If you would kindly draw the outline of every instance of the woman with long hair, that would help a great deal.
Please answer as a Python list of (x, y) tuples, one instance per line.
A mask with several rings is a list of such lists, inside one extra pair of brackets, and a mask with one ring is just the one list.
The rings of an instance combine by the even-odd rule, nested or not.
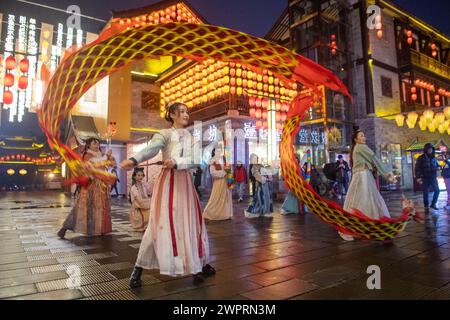
[(151, 191), (148, 187), (143, 181), (145, 176), (143, 168), (138, 168), (138, 167), (134, 169), (132, 176), (132, 186), (130, 190), (130, 200), (131, 204), (130, 213), (130, 221), (132, 226), (135, 231), (145, 231), (148, 223), (150, 212)]
[[(108, 234), (112, 231), (112, 227), (109, 196), (110, 192), (108, 184), (96, 177), (92, 177), (90, 183), (86, 186), (81, 186), (78, 194), (75, 200), (75, 204), (65, 221), (62, 227), (57, 234), (60, 238), (64, 238), (67, 230), (72, 230), (72, 231), (93, 236)], [(101, 152), (100, 145), (100, 141), (96, 138), (90, 138), (86, 140), (85, 149), (82, 155), (82, 160), (93, 167), (107, 171), (107, 167), (113, 167), (116, 163), (110, 149), (106, 154)]]
[(149, 224), (143, 236), (134, 270), (130, 279), (130, 287), (134, 288), (142, 286), (141, 277), (143, 269), (159, 269), (161, 274), (172, 276), (180, 276), (192, 274), (196, 282), (204, 281), (203, 277), (215, 274), (215, 269), (208, 264), (209, 258), (209, 246), (207, 233), (199, 200), (191, 177), (190, 170), (198, 166), (193, 159), (192, 146), (189, 140), (192, 136), (184, 129), (188, 124), (189, 120), (188, 107), (182, 103), (175, 102), (167, 105), (165, 118), (173, 126), (169, 129), (163, 129), (153, 137), (149, 145), (131, 158), (121, 163), (121, 168), (130, 169), (142, 162), (152, 158), (162, 151), (163, 169), (154, 183)]
[[(375, 154), (366, 144), (366, 138), (364, 134), (358, 127), (354, 127), (354, 132), (352, 136), (352, 144), (350, 156), (350, 164), (352, 168), (352, 178), (344, 204), (344, 210), (351, 213), (356, 209), (368, 217), (377, 220), (383, 217), (390, 217), (389, 211), (382, 197), (377, 188), (373, 172), (376, 170), (378, 172), (390, 182), (395, 182), (395, 178), (392, 172), (389, 172), (382, 164), (380, 160), (376, 158)], [(353, 236), (340, 232), (340, 236), (345, 240), (349, 241), (353, 240)]]
[(210, 198), (204, 210), (203, 218), (210, 220), (227, 220), (232, 218), (233, 212), (232, 193), (227, 184), (227, 167), (220, 149), (217, 148), (212, 151), (212, 157), (210, 165), (210, 171), (213, 182)]

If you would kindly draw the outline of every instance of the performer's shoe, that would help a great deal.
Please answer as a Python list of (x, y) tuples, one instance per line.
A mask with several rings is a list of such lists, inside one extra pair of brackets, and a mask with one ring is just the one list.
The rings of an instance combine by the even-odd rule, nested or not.
[(211, 276), (216, 274), (216, 270), (211, 265), (207, 264), (202, 268), (202, 272), (201, 274), (206, 277)]
[(253, 218), (257, 218), (260, 216), (257, 214), (253, 214), (247, 211), (244, 211), (245, 217), (247, 218), (251, 218), (249, 219)]
[(338, 232), (341, 238), (345, 240), (346, 241), (352, 241), (355, 239), (351, 236), (340, 232)]
[(432, 205), (431, 207), (430, 205), (430, 208), (435, 210), (439, 210), (439, 209), (436, 205)]
[(137, 288), (142, 286), (141, 276), (143, 271), (144, 270), (140, 267), (135, 266), (133, 270), (132, 274), (129, 281), (129, 285), (131, 289)]
[(265, 218), (273, 218), (273, 213), (267, 213), (262, 216)]
[(199, 284), (204, 282), (205, 280), (203, 276), (202, 272), (200, 272), (198, 273), (193, 275), (193, 279), (195, 284)]
[(64, 239), (67, 229), (63, 227), (58, 231), (58, 233), (57, 234), (59, 238)]

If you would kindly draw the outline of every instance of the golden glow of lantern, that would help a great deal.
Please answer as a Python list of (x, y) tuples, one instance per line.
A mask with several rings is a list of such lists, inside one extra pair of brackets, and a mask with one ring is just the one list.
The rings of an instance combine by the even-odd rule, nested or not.
[(436, 126), (434, 121), (428, 125), (428, 128), (430, 132), (435, 132), (436, 130)]
[(442, 124), (443, 126), (445, 131), (447, 131), (447, 130), (450, 126), (450, 121), (448, 120), (447, 120)]
[(408, 128), (413, 129), (417, 121), (418, 117), (418, 114), (415, 112), (409, 112), (407, 118), (407, 124)]
[(427, 120), (428, 121), (432, 120), (434, 116), (434, 112), (430, 109), (426, 109), (428, 110), (425, 110), (423, 114)]
[(395, 119), (396, 123), (398, 127), (402, 127), (404, 124), (405, 116), (402, 114), (398, 114)]
[(450, 107), (445, 107), (443, 111), (443, 113), (444, 113), (447, 120), (450, 120)]
[(442, 112), (440, 112), (436, 114), (435, 119), (437, 120), (437, 124), (442, 124), (446, 119), (445, 114)]
[(440, 133), (442, 134), (446, 131), (443, 124), (440, 124), (438, 127), (439, 134)]
[(427, 128), (427, 121), (426, 119), (421, 117), (421, 119), (419, 121), (419, 126), (422, 131), (425, 131)]
[(15, 172), (15, 170), (10, 168), (10, 169), (7, 170), (7, 174), (9, 175), (13, 175)]

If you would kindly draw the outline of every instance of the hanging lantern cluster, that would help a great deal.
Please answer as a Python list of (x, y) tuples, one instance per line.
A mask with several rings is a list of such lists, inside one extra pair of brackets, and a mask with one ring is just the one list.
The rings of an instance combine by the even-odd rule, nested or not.
[(413, 34), (411, 30), (407, 29), (406, 32), (407, 42), (409, 46), (410, 44), (410, 47), (413, 43)]
[(200, 20), (190, 11), (188, 7), (181, 3), (176, 4), (178, 5), (174, 5), (162, 10), (151, 12), (150, 14), (127, 18), (121, 18), (114, 20), (114, 23), (118, 23), (119, 25), (128, 29), (133, 28), (138, 28), (142, 26), (153, 25), (162, 23), (175, 22), (179, 22), (200, 23)]
[(264, 96), (280, 101), (289, 102), (294, 98), (297, 93), (297, 85), (295, 84), (288, 86), (284, 84), (270, 72), (264, 70), (260, 73), (255, 72), (246, 67), (239, 64), (231, 63), (226, 63), (209, 59), (193, 67), (161, 86), (161, 95), (160, 106), (161, 116), (164, 116), (165, 107), (168, 102), (178, 101), (182, 101), (190, 108), (211, 102), (219, 98), (229, 94), (241, 96)]
[[(3, 82), (5, 89), (3, 93), (3, 103), (7, 105), (12, 104), (13, 100), (13, 94), (10, 89), (14, 86), (15, 82), (15, 78), (12, 72), (17, 66), (16, 59), (14, 56), (8, 56), (5, 60), (5, 68), (6, 70)], [(18, 79), (18, 88), (22, 90), (26, 90), (28, 86), (28, 76), (27, 74), (29, 70), (29, 61), (26, 57), (19, 61), (19, 70), (23, 73)]]
[(39, 158), (33, 158), (24, 154), (7, 154), (9, 155), (4, 155), (0, 157), (0, 162), (27, 162), (39, 165), (43, 165), (54, 164), (56, 159), (52, 156), (45, 157)]
[(441, 96), (444, 97), (450, 97), (450, 91), (447, 90), (443, 88), (436, 89), (435, 85), (432, 84), (428, 82), (418, 79), (414, 80), (414, 85), (415, 86), (411, 87), (411, 100), (416, 102), (417, 98), (417, 87), (423, 88), (425, 90), (432, 92), (438, 92), (433, 96), (434, 98), (434, 106), (436, 107), (440, 107), (442, 103)]
[(376, 34), (379, 39), (381, 39), (383, 36), (382, 24), (381, 19), (381, 14), (380, 14), (376, 16), (376, 30), (377, 30)]
[(337, 47), (336, 36), (335, 34), (332, 34), (330, 38), (331, 40), (330, 44), (331, 50), (332, 55), (336, 55), (337, 51)]
[(402, 127), (405, 122), (405, 117), (408, 128), (413, 129), (417, 123), (420, 128), (420, 130), (424, 131), (428, 129), (431, 133), (437, 131), (442, 134), (447, 133), (450, 135), (450, 107), (445, 107), (443, 112), (439, 112), (435, 113), (432, 109), (426, 109), (420, 117), (416, 112), (409, 112), (406, 117), (402, 114), (398, 114), (395, 119), (397, 126)]
[[(268, 113), (271, 107), (270, 105), (269, 99), (250, 96), (248, 101), (249, 105), (249, 116), (256, 119), (256, 129), (268, 129)], [(273, 107), (275, 107), (276, 127), (277, 130), (282, 130), (283, 123), (287, 118), (287, 113), (289, 109), (289, 102), (281, 102), (278, 100), (274, 100), (275, 104)]]
[(411, 100), (415, 102), (417, 99), (417, 88), (416, 86), (412, 86), (411, 89)]
[(3, 103), (6, 105), (10, 105), (13, 101), (13, 94), (11, 90), (9, 89), (14, 85), (15, 79), (13, 73), (12, 75), (12, 70), (14, 70), (16, 66), (16, 60), (14, 56), (8, 56), (5, 60), (5, 74), (3, 82), (5, 87), (3, 94)]
[(433, 57), (436, 57), (438, 52), (437, 51), (437, 47), (435, 43), (432, 43), (431, 46), (431, 53)]
[(415, 87), (416, 86), (432, 92), (436, 91), (435, 90), (435, 86), (432, 84), (428, 82), (418, 79), (417, 78), (414, 82)]

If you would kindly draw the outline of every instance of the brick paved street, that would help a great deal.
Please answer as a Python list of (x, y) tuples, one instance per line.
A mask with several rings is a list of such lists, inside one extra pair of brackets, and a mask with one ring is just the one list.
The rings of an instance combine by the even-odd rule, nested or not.
[[(393, 244), (385, 245), (360, 241), (346, 242), (340, 239), (332, 228), (320, 221), (312, 214), (285, 216), (279, 215), (279, 202), (274, 219), (245, 219), (243, 213), (246, 204), (235, 205), (235, 215), (232, 221), (208, 222), (207, 226), (211, 245), (212, 262), (218, 273), (199, 285), (193, 283), (192, 277), (172, 278), (160, 275), (155, 271), (144, 271), (144, 286), (134, 291), (128, 288), (128, 281), (137, 253), (142, 234), (133, 232), (128, 221), (128, 201), (112, 199), (113, 233), (109, 236), (89, 238), (68, 231), (66, 240), (57, 239), (56, 233), (71, 206), (72, 199), (61, 193), (1, 193), (0, 198), (0, 299), (7, 299), (450, 299), (450, 243), (449, 212), (442, 208), (438, 213), (428, 215), (424, 226), (412, 222)], [(381, 269), (381, 290), (368, 290), (366, 284), (368, 276), (366, 270), (369, 265), (378, 265)], [(68, 289), (67, 279), (71, 264), (80, 267), (81, 288)], [(393, 213), (400, 211), (399, 194), (384, 195)], [(443, 207), (446, 193), (442, 192), (438, 206)], [(421, 203), (420, 193), (413, 195)]]

